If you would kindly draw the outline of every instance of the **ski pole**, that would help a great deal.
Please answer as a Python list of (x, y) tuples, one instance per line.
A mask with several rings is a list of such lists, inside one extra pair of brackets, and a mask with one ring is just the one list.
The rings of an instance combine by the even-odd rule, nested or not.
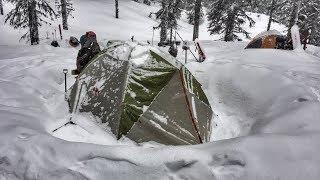
[(61, 41), (63, 39), (61, 26), (59, 23), (59, 30)]
[(68, 69), (63, 69), (63, 71), (65, 79), (65, 93), (67, 93), (67, 79)]
[(54, 40), (57, 40), (57, 31), (58, 30), (54, 29)]

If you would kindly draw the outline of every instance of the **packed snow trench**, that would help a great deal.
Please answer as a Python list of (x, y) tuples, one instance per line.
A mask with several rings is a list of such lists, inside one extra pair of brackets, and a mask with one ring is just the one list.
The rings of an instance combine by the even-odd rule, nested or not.
[[(15, 43), (12, 29), (0, 25), (0, 176), (0, 180), (31, 179), (87, 180), (124, 179), (162, 179), (230, 180), (234, 179), (249, 180), (298, 180), (302, 179), (315, 180), (320, 179), (320, 140), (320, 67), (319, 48), (310, 47), (308, 53), (302, 52), (260, 49), (244, 50), (246, 42), (237, 42), (227, 43), (213, 40), (204, 33), (201, 39), (208, 58), (204, 63), (197, 63), (190, 54), (187, 66), (202, 84), (216, 115), (210, 143), (193, 146), (165, 146), (151, 142), (139, 145), (125, 138), (118, 141), (112, 133), (103, 131), (94, 124), (90, 114), (79, 114), (75, 117), (79, 125), (69, 125), (54, 133), (52, 131), (67, 122), (70, 117), (68, 106), (64, 99), (64, 76), (62, 72), (65, 67), (70, 70), (75, 68), (75, 59), (78, 49), (68, 47), (64, 42), (60, 42), (62, 47), (54, 48), (44, 43), (38, 46), (31, 46)], [(125, 25), (125, 20), (119, 24), (124, 30), (120, 32), (111, 25), (105, 30), (101, 23), (89, 21), (87, 17), (81, 17), (91, 27), (80, 27), (80, 22), (73, 22), (75, 29), (71, 29), (68, 35), (74, 34), (78, 36), (92, 27), (98, 27), (97, 33), (101, 41), (105, 38), (128, 40), (131, 36), (130, 32), (143, 32), (135, 35), (138, 40), (149, 40), (153, 31), (144, 32), (142, 26), (132, 26), (136, 24), (150, 12), (142, 5), (132, 6), (134, 2), (128, 1), (121, 6), (131, 13), (122, 19), (133, 17), (140, 20), (129, 25), (137, 28), (129, 32)], [(86, 7), (81, 0), (77, 7), (91, 10), (102, 4), (96, 0)], [(110, 19), (100, 17), (107, 11), (98, 9), (94, 14), (95, 18), (110, 24)], [(185, 22), (180, 22), (183, 36), (188, 38), (191, 34)], [(75, 82), (75, 78), (69, 74), (67, 80), (69, 87)], [(184, 53), (179, 49), (179, 60), (184, 61)], [(151, 27), (154, 20), (145, 20)]]

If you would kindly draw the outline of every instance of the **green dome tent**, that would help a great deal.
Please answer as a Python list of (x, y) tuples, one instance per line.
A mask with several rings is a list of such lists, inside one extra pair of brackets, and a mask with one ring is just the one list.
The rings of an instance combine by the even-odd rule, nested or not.
[(138, 143), (152, 141), (168, 145), (177, 145), (198, 144), (210, 141), (211, 121), (213, 114), (212, 110), (206, 96), (203, 91), (200, 84), (190, 72), (182, 64), (160, 50), (147, 45), (130, 44), (123, 42), (114, 42), (109, 44), (105, 50), (91, 61), (78, 77), (76, 82), (70, 92), (69, 100), (72, 113), (90, 112), (100, 120), (98, 123), (100, 127), (106, 129), (110, 127), (112, 132), (119, 138), (125, 136)]

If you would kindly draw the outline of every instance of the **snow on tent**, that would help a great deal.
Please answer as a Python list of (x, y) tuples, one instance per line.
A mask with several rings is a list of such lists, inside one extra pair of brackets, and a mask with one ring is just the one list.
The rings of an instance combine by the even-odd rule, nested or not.
[(266, 31), (261, 33), (255, 37), (253, 39), (247, 46), (246, 49), (285, 49), (286, 40), (287, 40), (285, 36), (284, 36), (279, 32), (275, 30), (270, 30), (272, 31)]
[(152, 141), (168, 145), (177, 145), (198, 144), (209, 141), (213, 112), (206, 96), (202, 89), (201, 85), (190, 72), (190, 71), (179, 62), (160, 50), (149, 46), (134, 44), (130, 44), (123, 42), (113, 42), (108, 44), (107, 48), (92, 61), (83, 71), (78, 77), (76, 82), (70, 92), (70, 96), (69, 100), (72, 113), (91, 113), (99, 119), (98, 125), (106, 130), (110, 127), (112, 132), (119, 138), (125, 136), (138, 143)]

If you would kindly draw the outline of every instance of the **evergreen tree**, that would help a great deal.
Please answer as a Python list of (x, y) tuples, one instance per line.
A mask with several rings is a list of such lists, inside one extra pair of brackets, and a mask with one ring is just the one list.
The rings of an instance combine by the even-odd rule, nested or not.
[(172, 40), (172, 31), (173, 29), (177, 29), (178, 23), (178, 19), (180, 19), (182, 10), (182, 1), (180, 0), (162, 0), (161, 3), (161, 8), (156, 14), (156, 19), (160, 19), (160, 23), (157, 28), (160, 28), (160, 42), (162, 43), (166, 41), (167, 39), (167, 35), (169, 29), (170, 31), (170, 40)]
[(117, 0), (115, 0), (115, 17), (118, 18), (119, 18), (119, 1)]
[[(189, 24), (194, 25), (195, 23), (195, 13), (194, 4), (193, 7), (191, 9), (187, 9), (186, 11), (187, 19)], [(205, 15), (203, 10), (201, 7), (200, 13), (199, 24), (202, 24), (204, 21), (204, 15)]]
[(320, 43), (320, 1), (318, 0), (303, 0), (302, 3), (300, 13), (300, 15), (303, 15), (307, 17), (306, 20), (306, 24), (307, 27), (310, 31), (310, 37), (309, 39), (311, 44), (318, 45), (319, 47)]
[(197, 0), (195, 1), (194, 12), (194, 24), (193, 37), (193, 41), (199, 37), (199, 28), (200, 24), (201, 12), (202, 7), (201, 5), (202, 1), (201, 0)]
[(283, 13), (284, 9), (288, 5), (289, 1), (287, 0), (273, 0), (270, 2), (270, 6), (268, 6), (267, 13), (268, 16), (269, 14), (269, 18), (267, 28), (268, 32), (271, 28), (272, 22), (277, 22), (281, 21), (281, 19), (280, 17), (278, 21), (276, 18), (276, 16), (281, 16), (281, 14), (277, 13), (280, 9), (280, 13)]
[(316, 45), (320, 45), (320, 1), (318, 0), (261, 0), (257, 2), (258, 6), (254, 11), (258, 13), (268, 14), (270, 17), (268, 24), (268, 29), (270, 29), (271, 23), (274, 22), (280, 23), (286, 25), (288, 28), (288, 35), (290, 39), (290, 35), (291, 37), (290, 31), (291, 27), (297, 22), (297, 18), (302, 16), (306, 16), (306, 23), (303, 23), (302, 27), (300, 27), (303, 32), (310, 30), (310, 43)]
[(253, 2), (250, 0), (214, 0), (210, 6), (208, 15), (209, 25), (209, 30), (210, 34), (219, 34), (224, 33), (224, 41), (232, 41), (239, 38), (235, 33), (240, 33), (245, 34), (249, 39), (249, 33), (242, 28), (242, 26), (247, 20), (252, 28), (255, 23), (252, 18), (247, 15), (246, 12), (253, 8)]
[(0, 0), (0, 15), (4, 15), (3, 4), (2, 0)]
[(301, 5), (301, 1), (299, 0), (292, 0), (292, 7), (289, 19), (288, 30), (288, 35), (287, 35), (290, 40), (291, 37), (291, 29), (297, 22), (299, 14), (300, 7)]
[[(186, 12), (187, 17), (188, 21), (189, 24), (194, 25), (195, 17), (195, 1), (197, 0), (185, 0), (183, 1), (184, 5), (184, 9)], [(203, 23), (204, 13), (203, 8), (200, 8), (200, 17), (199, 22), (200, 24)], [(203, 3), (200, 4), (202, 5), (204, 3), (204, 2), (205, 1), (201, 0)]]
[(7, 22), (16, 29), (22, 29), (29, 28), (29, 32), (24, 35), (21, 37), (22, 39), (27, 38), (30, 40), (32, 46), (33, 45), (39, 44), (39, 26), (40, 26), (44, 23), (48, 23), (48, 19), (54, 20), (54, 17), (56, 17), (56, 14), (54, 10), (53, 10), (48, 2), (44, 0), (8, 0), (8, 2), (14, 3), (15, 7), (15, 8), (8, 13), (5, 19), (6, 24)]
[(182, 10), (182, 0), (172, 0), (169, 4), (168, 24), (168, 28), (170, 31), (170, 42), (172, 42), (173, 36), (173, 29), (176, 30), (178, 26), (178, 21), (181, 17)]
[(168, 25), (167, 19), (168, 21), (168, 0), (162, 0), (161, 4), (161, 8), (156, 14), (156, 18), (159, 19), (160, 19), (160, 23), (157, 28), (160, 28), (160, 42), (165, 42), (167, 38), (167, 31), (168, 27), (167, 23)]
[(255, 12), (264, 14), (269, 15), (269, 18), (267, 26), (267, 30), (269, 30), (272, 28), (272, 24), (273, 22), (285, 24), (287, 25), (290, 17), (290, 13), (292, 9), (292, 5), (291, 4), (292, 0), (258, 0), (260, 1), (256, 1), (256, 5), (254, 11)]
[[(303, 28), (302, 31), (307, 31), (305, 30), (309, 29), (311, 33), (310, 36), (310, 43), (316, 45), (320, 45), (320, 36), (319, 32), (320, 24), (320, 2), (317, 0), (287, 0), (288, 4), (286, 6), (282, 7), (282, 13), (278, 13), (280, 21), (280, 23), (287, 24), (288, 28), (288, 36), (290, 39), (291, 35), (291, 27), (296, 23), (299, 16), (303, 16), (307, 17), (306, 20), (306, 24), (299, 28)], [(291, 13), (286, 13), (289, 12)]]
[(73, 5), (71, 1), (72, 0), (60, 0), (60, 3), (59, 1), (58, 3), (59, 0), (56, 0), (56, 6), (57, 6), (59, 11), (58, 12), (59, 16), (63, 17), (62, 18), (62, 22), (63, 28), (64, 30), (68, 30), (68, 18), (74, 10)]
[[(284, 16), (284, 19), (287, 19), (287, 28), (288, 26), (287, 37), (288, 41), (287, 45), (288, 47), (286, 48), (292, 49), (293, 47), (293, 43), (291, 31), (293, 26), (296, 24), (297, 24), (298, 20), (299, 12), (301, 4), (301, 0), (290, 0), (291, 6), (287, 12), (288, 12), (289, 16)], [(285, 25), (285, 22), (284, 23)]]

